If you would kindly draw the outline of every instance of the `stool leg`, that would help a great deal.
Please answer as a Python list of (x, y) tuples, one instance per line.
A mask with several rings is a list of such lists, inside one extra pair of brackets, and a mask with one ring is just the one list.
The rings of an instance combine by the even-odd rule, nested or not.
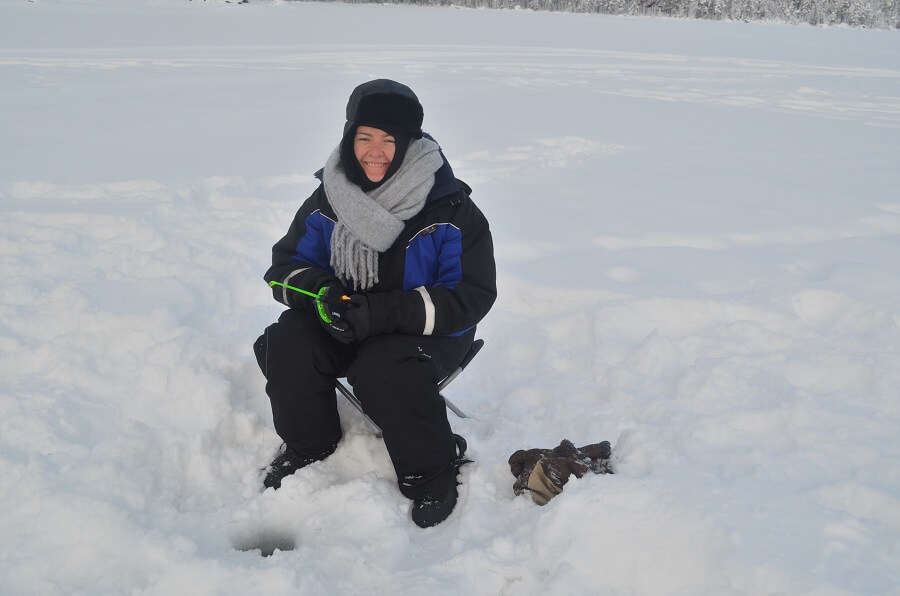
[(362, 404), (356, 396), (338, 379), (336, 382), (336, 388), (360, 413), (376, 431), (376, 437), (381, 438), (382, 436), (382, 432), (380, 428), (363, 410)]

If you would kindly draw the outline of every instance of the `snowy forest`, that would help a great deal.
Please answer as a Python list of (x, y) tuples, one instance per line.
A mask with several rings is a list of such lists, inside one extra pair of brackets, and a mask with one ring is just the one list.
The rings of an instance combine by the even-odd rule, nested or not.
[[(451, 5), (475, 8), (510, 9), (522, 9), (627, 15), (640, 15), (721, 20), (784, 22), (791, 23), (807, 23), (813, 25), (843, 25), (874, 28), (900, 28), (900, 1), (896, 0), (394, 0), (398, 4), (433, 5)], [(370, 0), (344, 0), (353, 3), (368, 3)]]

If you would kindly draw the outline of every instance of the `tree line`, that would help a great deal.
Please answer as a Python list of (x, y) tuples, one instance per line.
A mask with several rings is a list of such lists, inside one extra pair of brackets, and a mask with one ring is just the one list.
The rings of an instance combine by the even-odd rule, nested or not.
[[(642, 15), (704, 19), (746, 21), (773, 21), (791, 23), (807, 23), (813, 25), (845, 25), (857, 27), (900, 29), (900, 0), (389, 0), (397, 4), (456, 6), (476, 8), (511, 9), (527, 9), (545, 11), (559, 11), (621, 15)], [(376, 2), (383, 3), (385, 0), (344, 0), (359, 3)]]

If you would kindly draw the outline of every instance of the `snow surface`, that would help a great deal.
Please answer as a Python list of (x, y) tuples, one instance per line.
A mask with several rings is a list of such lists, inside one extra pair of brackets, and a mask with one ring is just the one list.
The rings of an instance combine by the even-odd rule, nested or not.
[[(897, 32), (481, 10), (264, 2), (2, 0), (0, 12), (0, 594), (898, 594), (900, 587), (900, 37)], [(279, 446), (250, 344), (280, 312), (261, 277), (296, 208), (316, 185), (311, 175), (339, 139), (346, 97), (356, 84), (379, 76), (410, 83), (425, 103), (427, 124), (493, 224), (501, 296), (480, 330), (487, 347), (447, 395), (477, 420), (452, 419), (478, 463), (464, 468), (461, 504), (446, 523), (426, 531), (414, 527), (382, 444), (350, 407), (340, 404), (347, 435), (335, 455), (285, 481), (283, 490), (259, 492), (259, 471)], [(545, 508), (513, 494), (507, 459), (518, 448), (553, 447), (564, 437), (578, 444), (612, 440), (619, 474), (578, 479)], [(288, 549), (261, 558), (260, 544)]]

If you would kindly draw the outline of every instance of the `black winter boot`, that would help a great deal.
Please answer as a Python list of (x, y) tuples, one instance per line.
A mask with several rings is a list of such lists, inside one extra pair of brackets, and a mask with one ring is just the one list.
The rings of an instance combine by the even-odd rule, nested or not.
[(429, 481), (424, 487), (424, 494), (414, 500), (412, 510), (412, 518), (415, 524), (423, 528), (433, 527), (446, 519), (453, 511), (458, 500), (457, 479), (459, 467), (473, 461), (464, 457), (467, 448), (467, 444), (464, 438), (454, 434), (458, 455), (448, 468)]
[(267, 488), (279, 489), (283, 479), (293, 474), (297, 471), (315, 462), (320, 461), (329, 455), (334, 451), (336, 446), (331, 448), (318, 457), (306, 457), (293, 450), (285, 444), (283, 444), (281, 453), (264, 469), (267, 473), (263, 484)]

